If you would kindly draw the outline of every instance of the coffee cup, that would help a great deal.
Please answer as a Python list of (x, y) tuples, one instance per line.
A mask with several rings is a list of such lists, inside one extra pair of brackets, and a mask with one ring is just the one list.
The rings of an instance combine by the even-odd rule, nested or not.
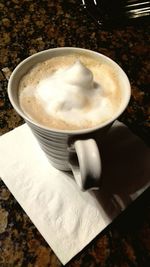
[[(22, 61), (15, 69), (12, 73), (8, 83), (8, 95), (12, 105), (19, 115), (23, 118), (30, 128), (42, 149), (45, 153), (51, 164), (56, 168), (62, 171), (72, 171), (76, 182), (81, 189), (82, 190), (95, 189), (99, 188), (102, 169), (99, 144), (113, 123), (123, 112), (126, 108), (130, 100), (131, 92), (130, 84), (127, 76), (118, 64), (106, 56), (96, 52), (82, 48), (66, 47), (60, 48), (53, 48), (35, 54)], [(55, 124), (50, 125), (42, 124), (42, 123), (26, 113), (21, 106), (19, 96), (19, 89), (20, 83), (25, 75), (38, 64), (40, 64), (49, 60), (57, 58), (58, 63), (59, 61), (59, 57), (67, 58), (71, 54), (75, 55), (79, 55), (84, 58), (90, 58), (99, 64), (110, 67), (106, 77), (108, 77), (111, 69), (114, 75), (119, 94), (118, 103), (114, 102), (115, 112), (111, 114), (111, 108), (110, 111), (110, 115), (107, 119), (97, 122), (93, 126), (93, 122), (90, 126), (85, 125), (73, 128), (61, 127), (61, 122), (56, 124), (60, 127), (55, 127)], [(72, 123), (73, 120), (69, 106), (68, 116)], [(92, 81), (93, 90), (97, 91), (97, 84)], [(90, 99), (95, 94), (90, 92)], [(37, 108), (32, 105), (35, 112)], [(107, 95), (103, 98), (107, 101)], [(74, 120), (78, 122), (78, 118), (74, 118)], [(86, 83), (87, 88), (90, 81)], [(95, 72), (97, 73), (103, 69), (101, 69)], [(102, 76), (105, 80), (104, 73)], [(108, 85), (111, 87), (112, 82)], [(42, 112), (38, 112), (41, 116)], [(88, 74), (88, 71), (83, 70)], [(56, 122), (55, 117), (53, 122)], [(108, 81), (104, 83), (107, 85)], [(113, 99), (116, 101), (117, 97)], [(97, 102), (97, 97), (95, 101)], [(86, 103), (86, 101), (81, 101)]]

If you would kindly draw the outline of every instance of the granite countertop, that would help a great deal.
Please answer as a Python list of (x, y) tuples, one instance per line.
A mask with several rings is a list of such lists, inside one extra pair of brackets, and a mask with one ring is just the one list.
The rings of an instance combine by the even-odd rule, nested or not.
[[(102, 53), (114, 59), (126, 72), (130, 80), (132, 88), (132, 96), (128, 108), (120, 118), (134, 133), (138, 135), (149, 145), (150, 121), (150, 109), (149, 105), (150, 101), (149, 86), (150, 82), (149, 78), (150, 66), (148, 57), (150, 53), (150, 26), (141, 24), (137, 26), (125, 26), (124, 28), (107, 30), (101, 30), (92, 19), (88, 17), (85, 11), (80, 4), (82, 1), (69, 0), (65, 1), (57, 1), (21, 0), (15, 0), (7, 1), (1, 0), (0, 5), (1, 19), (1, 36), (0, 63), (1, 67), (0, 78), (0, 133), (3, 134), (22, 124), (23, 120), (16, 114), (9, 101), (7, 95), (7, 81), (11, 72), (17, 64), (30, 55), (42, 50), (54, 47), (67, 46), (73, 46), (91, 49)], [(107, 229), (95, 239), (78, 255), (67, 266), (76, 266), (138, 267), (148, 267), (150, 263), (150, 207), (149, 188), (134, 204)], [(61, 266), (61, 264), (51, 249), (2, 181), (0, 179), (0, 267), (14, 266), (12, 267), (25, 266), (32, 267)]]

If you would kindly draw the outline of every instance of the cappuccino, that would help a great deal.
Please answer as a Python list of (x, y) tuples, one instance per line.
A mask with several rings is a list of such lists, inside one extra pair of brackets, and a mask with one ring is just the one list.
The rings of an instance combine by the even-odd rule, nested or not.
[(118, 78), (117, 71), (111, 65), (104, 61), (83, 53), (75, 53), (77, 52), (66, 55), (54, 57), (38, 63), (23, 76), (19, 85), (19, 103), (21, 108), (28, 118), (29, 118), (41, 125), (50, 128), (66, 130), (73, 130), (91, 128), (99, 125), (114, 117), (121, 105), (121, 97), (120, 82)]

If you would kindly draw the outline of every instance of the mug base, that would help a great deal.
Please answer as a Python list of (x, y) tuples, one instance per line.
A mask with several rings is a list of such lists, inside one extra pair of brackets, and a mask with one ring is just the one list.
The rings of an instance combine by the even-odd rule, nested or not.
[(56, 164), (53, 162), (49, 160), (50, 164), (55, 168), (61, 171), (69, 171), (70, 173), (71, 169), (68, 165), (63, 164), (65, 165), (60, 165)]

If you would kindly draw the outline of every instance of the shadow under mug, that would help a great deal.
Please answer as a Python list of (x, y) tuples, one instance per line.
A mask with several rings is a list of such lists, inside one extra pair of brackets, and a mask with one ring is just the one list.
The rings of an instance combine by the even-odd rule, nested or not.
[[(109, 58), (99, 53), (87, 49), (70, 47), (63, 47), (61, 48), (53, 48), (35, 54), (22, 61), (15, 69), (12, 73), (8, 85), (8, 95), (12, 105), (17, 112), (26, 122), (37, 139), (42, 149), (45, 153), (53, 166), (58, 169), (64, 171), (72, 171), (75, 179), (80, 188), (83, 190), (99, 188), (100, 184), (100, 179), (102, 170), (100, 154), (100, 150), (97, 144), (101, 141), (112, 124), (123, 112), (129, 103), (131, 92), (130, 84), (127, 76), (123, 70), (121, 69), (119, 65)], [(98, 61), (102, 60), (116, 71), (120, 85), (121, 94), (122, 98), (121, 103), (115, 115), (105, 122), (98, 125), (92, 128), (80, 130), (61, 130), (45, 127), (39, 124), (27, 116), (20, 107), (18, 97), (18, 89), (21, 78), (36, 64), (57, 56), (64, 56), (70, 53), (77, 53), (75, 52), (94, 57)]]

